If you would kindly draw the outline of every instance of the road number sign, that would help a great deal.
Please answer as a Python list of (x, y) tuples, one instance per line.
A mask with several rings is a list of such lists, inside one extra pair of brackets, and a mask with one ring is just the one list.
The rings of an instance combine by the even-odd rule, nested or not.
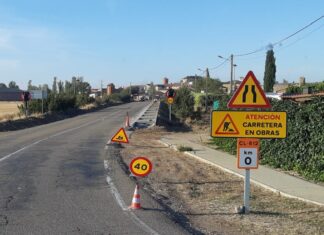
[(152, 170), (152, 164), (149, 159), (148, 159), (144, 157), (135, 157), (131, 162), (129, 166), (130, 170), (134, 176), (143, 177), (148, 175)]
[(257, 169), (258, 167), (259, 144), (259, 139), (243, 138), (238, 138), (237, 141), (237, 165), (239, 169)]
[(266, 97), (260, 85), (253, 72), (249, 71), (245, 78), (242, 82), (239, 87), (230, 100), (227, 106), (230, 108), (271, 108), (271, 105), (269, 101)]
[(286, 138), (287, 133), (287, 128), (286, 121), (287, 117), (286, 112), (277, 112), (255, 111), (213, 111), (211, 119), (211, 137), (237, 137), (260, 138)]

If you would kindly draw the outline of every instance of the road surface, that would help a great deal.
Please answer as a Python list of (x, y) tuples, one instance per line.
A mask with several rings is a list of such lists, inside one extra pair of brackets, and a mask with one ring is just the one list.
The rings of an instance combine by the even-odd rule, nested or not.
[(142, 205), (147, 209), (138, 211), (130, 211), (126, 208), (131, 202), (134, 190), (134, 182), (120, 169), (111, 149), (105, 150), (105, 143), (124, 125), (126, 112), (133, 116), (140, 112), (149, 103), (145, 102), (138, 102), (108, 108), (95, 112), (32, 128), (0, 134), (0, 234), (187, 234), (182, 228), (168, 218), (158, 204), (148, 195), (142, 191)]

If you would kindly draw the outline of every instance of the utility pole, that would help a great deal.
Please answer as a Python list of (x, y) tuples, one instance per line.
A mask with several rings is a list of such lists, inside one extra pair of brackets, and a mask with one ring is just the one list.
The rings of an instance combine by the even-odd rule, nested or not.
[(201, 70), (203, 69), (198, 68), (199, 71), (204, 71), (202, 72), (206, 73), (205, 88), (205, 112), (207, 112), (207, 83), (209, 75), (209, 72), (207, 67), (206, 70)]
[(101, 93), (100, 94), (102, 100), (103, 94), (103, 81), (101, 79)]
[[(237, 65), (234, 65), (234, 63), (233, 58), (234, 60), (234, 56), (232, 53), (230, 56), (230, 95), (231, 94), (233, 93), (233, 67)], [(229, 60), (228, 58), (224, 58), (223, 56), (219, 55), (218, 56), (218, 57), (227, 61)]]
[(230, 58), (231, 62), (231, 66), (230, 79), (230, 94), (234, 93), (233, 92), (233, 54), (231, 54)]
[(205, 90), (205, 112), (207, 112), (207, 101), (208, 95), (206, 94), (208, 94), (207, 90), (208, 84), (208, 79), (209, 75), (208, 68), (206, 68), (206, 75)]
[(197, 74), (195, 74), (195, 92), (197, 92)]

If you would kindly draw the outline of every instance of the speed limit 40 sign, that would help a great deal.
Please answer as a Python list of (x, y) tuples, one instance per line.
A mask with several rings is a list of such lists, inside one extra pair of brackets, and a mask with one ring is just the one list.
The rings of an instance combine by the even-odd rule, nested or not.
[(237, 165), (239, 169), (257, 169), (258, 167), (259, 157), (259, 139), (247, 138), (238, 138), (237, 141)]
[(131, 162), (129, 167), (132, 174), (139, 177), (143, 177), (148, 175), (152, 170), (152, 164), (149, 159), (148, 159), (144, 157), (135, 157)]

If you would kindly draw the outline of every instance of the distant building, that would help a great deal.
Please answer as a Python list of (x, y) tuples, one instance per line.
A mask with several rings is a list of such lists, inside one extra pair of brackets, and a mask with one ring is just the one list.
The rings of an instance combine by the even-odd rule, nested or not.
[(114, 93), (115, 91), (115, 85), (112, 83), (111, 83), (107, 85), (107, 95), (110, 95)]
[(20, 101), (22, 100), (21, 96), (23, 92), (24, 91), (16, 88), (0, 88), (0, 101)]
[[(223, 82), (222, 85), (222, 89), (225, 93), (230, 94), (230, 88), (231, 90), (230, 83), (231, 82)], [(235, 92), (239, 87), (242, 81), (238, 80), (234, 80), (233, 83), (232, 88), (233, 86), (233, 92)]]

